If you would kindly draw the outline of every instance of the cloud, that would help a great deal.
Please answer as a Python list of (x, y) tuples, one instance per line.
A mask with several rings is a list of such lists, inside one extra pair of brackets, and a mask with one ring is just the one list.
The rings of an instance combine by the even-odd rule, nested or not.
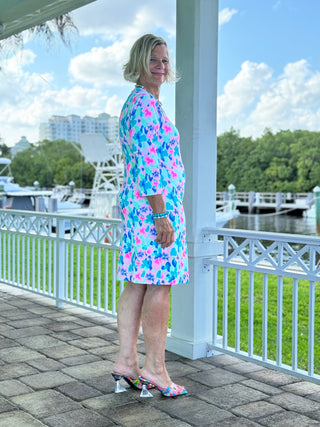
[(241, 135), (257, 137), (261, 135), (266, 127), (277, 131), (281, 129), (297, 129), (320, 130), (320, 110), (319, 106), (320, 90), (320, 71), (311, 71), (307, 61), (303, 59), (296, 62), (287, 64), (279, 77), (273, 76), (272, 70), (266, 64), (255, 64), (247, 61), (242, 65), (241, 70), (236, 77), (225, 85), (224, 92), (218, 99), (218, 123), (219, 133), (233, 127), (240, 130)]
[(224, 88), (224, 93), (218, 97), (218, 106), (221, 119), (232, 117), (240, 113), (256, 99), (266, 87), (272, 75), (272, 71), (265, 63), (254, 63), (246, 60), (242, 65), (240, 71), (233, 80), (228, 81)]
[(99, 0), (95, 2), (79, 9), (73, 13), (74, 19), (81, 35), (102, 35), (105, 39), (116, 40), (119, 36), (127, 35), (130, 37), (135, 37), (141, 34), (141, 31), (149, 32), (150, 31), (155, 31), (160, 28), (165, 28), (171, 38), (175, 33), (175, 1), (169, 0), (164, 0), (157, 2), (146, 0), (133, 1), (131, 0), (118, 0), (116, 7), (113, 1)]
[(69, 72), (74, 80), (100, 86), (120, 86), (125, 84), (122, 74), (122, 68), (131, 46), (131, 44), (128, 39), (124, 41), (116, 41), (111, 46), (105, 47), (94, 47), (88, 52), (77, 56), (70, 61)]
[(107, 96), (100, 91), (94, 88), (90, 89), (86, 89), (79, 86), (74, 86), (69, 89), (43, 91), (32, 99), (24, 103), (22, 98), (20, 103), (16, 105), (12, 105), (2, 108), (2, 118), (1, 133), (5, 135), (5, 130), (10, 131), (11, 141), (5, 141), (9, 146), (8, 142), (14, 143), (18, 141), (21, 135), (27, 135), (31, 142), (38, 141), (38, 134), (39, 124), (48, 120), (50, 116), (55, 114), (60, 115), (76, 114), (81, 115), (87, 114), (90, 110), (94, 110), (98, 113), (102, 113), (107, 102)]
[(125, 100), (118, 97), (118, 95), (114, 95), (109, 98), (108, 99), (105, 107), (105, 111), (109, 114), (113, 116), (120, 116), (121, 109), (123, 105)]
[[(40, 122), (47, 121), (50, 116), (54, 114), (64, 115), (71, 114), (77, 114), (82, 115), (86, 114), (88, 110), (93, 109), (100, 113), (103, 112), (108, 100), (107, 92), (94, 87), (86, 88), (79, 85), (74, 85), (68, 88), (63, 86), (61, 89), (52, 89), (54, 81), (53, 75), (49, 73), (37, 73), (29, 71), (29, 67), (34, 61), (36, 56), (31, 50), (26, 50), (18, 53), (2, 63), (2, 67), (0, 83), (0, 95), (1, 121), (0, 136), (4, 137), (6, 145), (11, 145), (17, 142), (22, 135), (26, 135), (31, 142), (38, 141), (38, 131)], [(114, 106), (116, 102), (109, 104)]]
[(219, 27), (227, 23), (231, 20), (233, 15), (237, 14), (239, 12), (235, 9), (225, 8), (219, 12)]
[(0, 77), (0, 105), (2, 108), (7, 105), (17, 104), (27, 97), (29, 98), (35, 95), (40, 91), (47, 86), (48, 82), (52, 81), (52, 75), (48, 73), (34, 73), (24, 70), (35, 61), (36, 56), (31, 50), (22, 50), (9, 59), (4, 60), (1, 65)]

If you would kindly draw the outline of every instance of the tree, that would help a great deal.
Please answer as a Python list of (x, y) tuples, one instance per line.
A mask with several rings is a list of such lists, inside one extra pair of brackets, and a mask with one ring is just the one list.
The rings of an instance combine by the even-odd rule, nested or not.
[(316, 185), (320, 185), (320, 132), (312, 132), (304, 130), (282, 130), (274, 134), (270, 129), (266, 129), (263, 135), (256, 139), (240, 137), (239, 133), (232, 129), (218, 137), (217, 156), (217, 187), (218, 191), (226, 190), (229, 184), (233, 183), (238, 191), (283, 192), (311, 192)]
[(0, 143), (0, 153), (1, 157), (11, 157), (10, 147), (9, 147), (4, 143)]
[[(17, 154), (14, 158), (11, 165), (12, 172), (16, 182), (23, 186), (28, 185), (32, 185), (35, 180), (39, 181), (41, 187), (52, 187), (57, 184), (67, 185), (72, 179), (76, 185), (85, 188), (91, 188), (93, 184), (94, 172), (94, 168), (90, 165), (85, 163), (84, 158), (76, 148), (69, 142), (61, 140), (56, 141), (41, 141), (37, 145)], [(86, 171), (83, 175), (81, 171)]]

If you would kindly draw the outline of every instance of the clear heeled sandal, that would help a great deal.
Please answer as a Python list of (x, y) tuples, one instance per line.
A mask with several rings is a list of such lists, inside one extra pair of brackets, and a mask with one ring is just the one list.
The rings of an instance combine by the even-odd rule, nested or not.
[(169, 386), (167, 388), (163, 388), (159, 386), (140, 376), (139, 379), (142, 385), (142, 390), (140, 396), (141, 397), (145, 398), (146, 397), (153, 397), (153, 396), (148, 390), (148, 384), (151, 384), (159, 390), (163, 397), (175, 397), (187, 394), (187, 390), (182, 386), (179, 386), (173, 383)]
[(114, 393), (119, 393), (126, 392), (127, 390), (126, 388), (122, 386), (120, 382), (123, 377), (122, 376), (115, 373), (112, 373), (112, 375), (116, 382), (115, 390)]
[[(143, 385), (140, 380), (140, 378), (134, 380), (134, 379), (130, 377), (116, 372), (112, 372), (111, 374), (115, 381), (116, 381), (115, 392), (115, 393), (119, 393), (127, 391), (127, 389), (121, 385), (120, 381), (122, 379), (127, 382), (128, 385), (132, 388), (136, 390), (141, 390), (143, 389)], [(151, 388), (154, 388), (156, 386), (151, 382), (150, 382), (145, 386), (147, 390)]]

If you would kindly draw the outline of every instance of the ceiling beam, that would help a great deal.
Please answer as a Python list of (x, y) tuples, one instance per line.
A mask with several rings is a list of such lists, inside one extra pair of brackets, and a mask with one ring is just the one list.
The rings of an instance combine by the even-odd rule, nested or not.
[(27, 29), (53, 19), (92, 2), (97, 0), (0, 0), (0, 40), (7, 38), (15, 34), (17, 34)]

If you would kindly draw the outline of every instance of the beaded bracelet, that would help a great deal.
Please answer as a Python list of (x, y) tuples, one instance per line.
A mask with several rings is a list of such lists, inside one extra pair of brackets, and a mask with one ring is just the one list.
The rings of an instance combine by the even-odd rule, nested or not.
[(164, 218), (169, 216), (169, 212), (168, 211), (161, 213), (157, 214), (153, 214), (153, 218), (156, 219)]

